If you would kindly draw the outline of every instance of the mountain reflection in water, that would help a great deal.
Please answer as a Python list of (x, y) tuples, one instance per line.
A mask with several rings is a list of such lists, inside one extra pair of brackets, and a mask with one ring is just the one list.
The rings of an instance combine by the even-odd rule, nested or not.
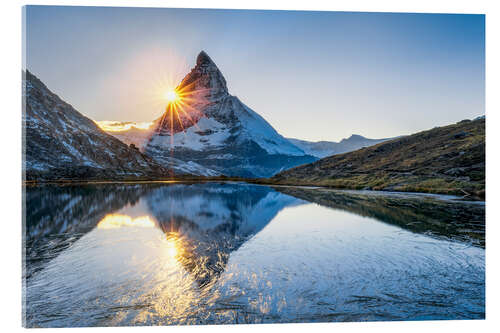
[[(392, 205), (386, 221), (383, 214), (370, 215), (375, 205), (371, 199), (353, 201), (352, 194), (337, 193), (326, 205), (337, 209), (320, 207), (308, 201), (325, 204), (325, 196), (318, 197), (312, 192), (236, 183), (196, 183), (192, 184), (175, 184), (44, 186), (26, 188), (25, 263), (24, 272), (25, 326), (32, 327), (105, 326), (231, 323), (341, 321), (484, 318), (484, 251), (472, 237), (461, 237), (461, 229), (453, 229), (450, 237), (443, 231), (438, 239), (431, 237), (439, 217), (429, 217), (424, 208), (410, 215), (419, 219), (417, 229), (403, 218), (394, 223), (394, 216), (400, 216), (421, 201), (417, 198), (408, 199), (403, 205)], [(463, 204), (461, 216), (474, 216), (484, 220), (484, 206)], [(436, 201), (436, 207), (442, 208), (442, 202)], [(471, 235), (470, 227), (462, 234)]]

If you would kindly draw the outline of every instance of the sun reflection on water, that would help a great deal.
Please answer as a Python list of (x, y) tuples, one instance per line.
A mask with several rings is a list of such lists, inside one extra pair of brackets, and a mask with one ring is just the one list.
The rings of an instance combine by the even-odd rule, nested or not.
[[(135, 292), (129, 295), (123, 295), (117, 291), (115, 295), (116, 299), (107, 301), (124, 310), (116, 312), (110, 320), (111, 325), (121, 325), (127, 321), (137, 325), (178, 323), (183, 321), (187, 323), (196, 311), (199, 304), (201, 292), (192, 273), (187, 270), (185, 265), (190, 261), (188, 240), (178, 232), (172, 231), (166, 232), (159, 228), (157, 220), (153, 216), (146, 215), (134, 217), (120, 212), (106, 215), (98, 224), (94, 235), (101, 240), (95, 250), (100, 252), (99, 261), (106, 263), (102, 267), (106, 270), (112, 269), (114, 276), (126, 276), (126, 285), (134, 287)], [(128, 244), (122, 247), (117, 242)], [(100, 271), (97, 267), (93, 271)], [(114, 247), (112, 251), (108, 246)], [(112, 282), (117, 284), (117, 279)]]
[[(222, 289), (234, 272), (219, 281), (220, 275), (224, 270), (229, 253), (220, 248), (228, 240), (201, 232), (195, 227), (188, 227), (172, 217), (167, 222), (152, 215), (146, 215), (131, 208), (103, 216), (94, 231), (81, 238), (77, 245), (88, 241), (90, 245), (82, 248), (89, 260), (79, 273), (79, 282), (74, 285), (75, 292), (80, 287), (91, 286), (97, 290), (107, 290), (103, 296), (97, 294), (93, 296), (100, 302), (105, 302), (120, 310), (109, 316), (107, 324), (112, 326), (135, 325), (195, 324), (206, 318), (211, 308), (217, 308), (216, 316), (224, 320), (231, 320), (240, 304), (224, 303), (221, 308), (220, 299), (225, 297)], [(271, 311), (271, 298), (260, 298), (249, 300), (251, 309), (265, 315)], [(233, 295), (246, 298), (245, 292), (232, 285), (228, 285)], [(74, 266), (58, 264), (58, 269), (74, 270)], [(99, 284), (96, 288), (95, 276), (99, 277)], [(66, 262), (63, 254), (58, 260)], [(231, 304), (231, 309), (224, 309), (227, 304)], [(78, 251), (78, 246), (72, 250)], [(130, 291), (124, 294), (124, 290)]]
[(122, 214), (108, 214), (98, 223), (97, 228), (102, 229), (114, 229), (124, 227), (135, 227), (152, 228), (156, 226), (154, 220), (150, 217), (146, 215), (133, 218), (130, 216)]
[[(97, 229), (113, 229), (133, 227), (140, 228), (157, 228), (158, 226), (154, 218), (148, 215), (133, 217), (125, 214), (113, 213), (105, 216), (97, 225)], [(176, 232), (162, 232), (160, 239), (160, 244), (156, 245), (162, 248), (162, 252), (167, 258), (182, 260), (181, 256), (186, 252), (183, 248), (183, 240), (180, 234)], [(162, 231), (158, 227), (158, 231)]]
[(174, 232), (170, 232), (165, 234), (165, 238), (163, 242), (165, 250), (165, 253), (170, 257), (179, 259), (183, 254), (185, 252), (182, 239), (178, 233)]

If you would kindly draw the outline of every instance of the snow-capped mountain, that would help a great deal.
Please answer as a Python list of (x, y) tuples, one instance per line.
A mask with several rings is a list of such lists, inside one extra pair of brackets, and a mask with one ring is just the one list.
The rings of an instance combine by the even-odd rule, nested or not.
[(394, 139), (395, 138), (371, 139), (359, 135), (353, 134), (349, 138), (345, 138), (338, 142), (324, 141), (314, 142), (290, 138), (287, 139), (308, 154), (320, 158), (348, 152), (375, 145), (382, 142)]
[(170, 175), (172, 171), (176, 174), (191, 174), (193, 170), (207, 172), (206, 168), (174, 160), (165, 159), (164, 164), (160, 165), (149, 157), (101, 130), (94, 121), (84, 116), (49, 90), (41, 81), (28, 71), (23, 73), (23, 103), (24, 159), (23, 168), (26, 174), (26, 179), (117, 179), (141, 177), (160, 177)]
[(317, 160), (317, 158), (307, 154), (301, 149), (282, 136), (263, 118), (244, 104), (235, 96), (229, 94), (225, 78), (215, 64), (203, 50), (197, 58), (195, 67), (185, 77), (176, 89), (181, 96), (186, 96), (176, 112), (170, 107), (153, 125), (154, 133), (145, 145), (144, 152), (162, 164), (164, 159), (173, 156), (185, 161), (192, 161), (229, 176), (260, 177), (268, 177), (282, 170)]
[[(302, 140), (294, 138), (286, 138), (294, 145), (303, 150), (306, 154), (321, 158), (333, 155), (345, 153), (374, 145), (383, 142), (391, 140), (396, 138), (371, 139), (357, 134), (353, 134), (348, 138), (343, 138), (340, 142), (328, 141), (317, 141), (317, 142)], [(97, 122), (108, 134), (112, 135), (127, 144), (134, 144), (142, 151), (153, 133), (152, 127), (153, 122), (147, 123), (123, 122), (101, 122)], [(140, 126), (146, 126), (147, 124), (150, 128), (140, 128)]]

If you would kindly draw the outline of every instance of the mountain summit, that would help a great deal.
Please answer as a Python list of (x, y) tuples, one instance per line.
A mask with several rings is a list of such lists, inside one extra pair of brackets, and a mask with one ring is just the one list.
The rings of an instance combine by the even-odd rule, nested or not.
[(216, 65), (208, 55), (202, 50), (197, 57), (196, 62), (196, 66), (192, 69), (190, 73), (186, 75), (177, 88), (178, 91), (194, 92), (196, 91), (212, 101), (223, 98), (229, 95), (227, 87), (226, 81), (222, 74)]
[(278, 172), (298, 165), (315, 161), (316, 157), (307, 154), (301, 149), (282, 136), (263, 118), (244, 104), (235, 96), (229, 94), (226, 81), (220, 70), (206, 52), (202, 51), (197, 57), (195, 66), (184, 78), (176, 89), (181, 99), (176, 105), (169, 104), (164, 114), (154, 122), (153, 134), (144, 147), (144, 152), (162, 164), (173, 156), (184, 161), (191, 161), (229, 176), (258, 177), (268, 177)]

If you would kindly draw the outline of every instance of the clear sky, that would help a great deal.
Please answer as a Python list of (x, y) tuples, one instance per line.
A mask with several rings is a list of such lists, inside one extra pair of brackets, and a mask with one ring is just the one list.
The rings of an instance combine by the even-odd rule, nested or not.
[(485, 28), (484, 15), (412, 14), (285, 11), (259, 11), (87, 7), (28, 6), (26, 14), (26, 68), (36, 75), (54, 92), (84, 114), (95, 120), (150, 121), (160, 116), (165, 106), (159, 97), (168, 86), (176, 86), (195, 63), (195, 59), (200, 50), (205, 50), (225, 76), (230, 93), (237, 96), (247, 105), (260, 114), (284, 136), (312, 140), (338, 140), (353, 133), (373, 138), (390, 137), (414, 132), (482, 115), (485, 109)]

